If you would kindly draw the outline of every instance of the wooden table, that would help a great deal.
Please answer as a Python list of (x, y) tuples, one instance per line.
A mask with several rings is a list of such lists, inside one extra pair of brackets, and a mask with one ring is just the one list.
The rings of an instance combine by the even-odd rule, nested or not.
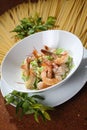
[(51, 121), (49, 121), (43, 122), (40, 118), (40, 123), (36, 123), (32, 115), (28, 115), (23, 117), (22, 120), (19, 120), (15, 114), (15, 108), (13, 106), (9, 105), (6, 106), (5, 103), (4, 99), (0, 92), (0, 130), (87, 130), (87, 83), (86, 83), (79, 93), (71, 99), (65, 103), (59, 106), (55, 107), (55, 110), (49, 112), (49, 113), (51, 117)]
[[(23, 117), (22, 120), (19, 120), (16, 115), (15, 113), (15, 109), (14, 107), (10, 105), (6, 106), (5, 104), (4, 97), (3, 99), (1, 92), (0, 95), (0, 130), (87, 130), (87, 82), (77, 95), (68, 101), (63, 104), (59, 106), (55, 107), (55, 110), (50, 112), (49, 113), (52, 119), (53, 120), (44, 122), (40, 119), (40, 123), (36, 123), (32, 115), (30, 116), (28, 115)], [(8, 1), (10, 0), (4, 0), (0, 1), (0, 14), (1, 14), (6, 10), (10, 8), (14, 5), (14, 6), (18, 4), (19, 3), (23, 2), (23, 0), (11, 0), (11, 2)]]

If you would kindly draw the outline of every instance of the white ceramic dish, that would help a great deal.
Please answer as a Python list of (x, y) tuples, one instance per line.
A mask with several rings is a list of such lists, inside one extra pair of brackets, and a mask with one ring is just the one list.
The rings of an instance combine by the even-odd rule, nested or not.
[[(2, 67), (1, 78), (7, 86), (11, 89), (24, 92), (37, 92), (50, 91), (50, 90), (51, 88), (53, 92), (55, 88), (61, 86), (66, 80), (70, 78), (75, 71), (76, 71), (82, 60), (83, 54), (83, 47), (81, 41), (73, 34), (72, 33), (60, 30), (48, 30), (50, 31), (45, 31), (38, 33), (32, 35), (24, 39), (18, 43), (14, 46), (12, 48), (5, 57), (2, 63)], [(59, 83), (50, 87), (46, 88), (47, 89), (37, 90), (32, 90), (26, 89), (24, 84), (19, 84), (16, 82), (23, 82), (22, 78), (21, 80), (21, 75), (20, 66), (22, 62), (26, 57), (27, 55), (31, 53), (34, 48), (36, 48), (38, 50), (42, 49), (45, 46), (43, 45), (47, 45), (53, 48), (55, 47), (58, 48), (58, 47), (70, 51), (71, 56), (73, 57), (74, 65), (73, 69), (70, 72), (66, 78)], [(46, 44), (45, 42), (46, 40)], [(54, 45), (53, 43), (54, 41)]]
[[(41, 103), (45, 103), (43, 104), (51, 106), (56, 106), (61, 104), (69, 100), (70, 99), (79, 92), (86, 82), (87, 80), (87, 51), (85, 48), (84, 51), (84, 58), (81, 64), (77, 70), (71, 78), (67, 81), (66, 82), (65, 84), (60, 87), (56, 87), (55, 91), (53, 91), (47, 92), (47, 91), (44, 93), (39, 93), (39, 95), (41, 95), (45, 97), (45, 100)], [(3, 96), (3, 97), (12, 91), (12, 90), (8, 88), (4, 82), (2, 82), (1, 85), (1, 92)]]

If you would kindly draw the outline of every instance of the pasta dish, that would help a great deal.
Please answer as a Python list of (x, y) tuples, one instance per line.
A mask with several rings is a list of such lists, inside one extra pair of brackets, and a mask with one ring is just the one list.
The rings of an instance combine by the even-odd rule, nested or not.
[(24, 80), (26, 88), (29, 89), (41, 89), (49, 87), (55, 84), (60, 82), (61, 81), (66, 78), (66, 77), (69, 73), (73, 65), (73, 59), (69, 54), (69, 52), (61, 48), (53, 49), (49, 48), (48, 46), (44, 46), (44, 48), (40, 50), (40, 52), (35, 49), (33, 51), (31, 55), (27, 56), (27, 57), (23, 62), (21, 66), (22, 74), (22, 79)]

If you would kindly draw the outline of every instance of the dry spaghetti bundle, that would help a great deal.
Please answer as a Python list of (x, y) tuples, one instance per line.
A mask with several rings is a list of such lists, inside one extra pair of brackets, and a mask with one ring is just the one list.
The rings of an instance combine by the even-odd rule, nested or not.
[(56, 17), (56, 25), (58, 26), (53, 29), (60, 29), (69, 31), (75, 34), (80, 38), (82, 42), (84, 47), (87, 48), (87, 1), (85, 0), (45, 0), (47, 1), (38, 0), (38, 2), (33, 3), (29, 1), (27, 3), (23, 3), (11, 9), (10, 9), (4, 13), (4, 14), (0, 16), (0, 64), (4, 56), (11, 47), (17, 42), (14, 36), (16, 34), (12, 32), (11, 32), (20, 22), (21, 19), (26, 18), (27, 18), (32, 15), (36, 12), (42, 17), (44, 21), (46, 20), (48, 16), (51, 16)]

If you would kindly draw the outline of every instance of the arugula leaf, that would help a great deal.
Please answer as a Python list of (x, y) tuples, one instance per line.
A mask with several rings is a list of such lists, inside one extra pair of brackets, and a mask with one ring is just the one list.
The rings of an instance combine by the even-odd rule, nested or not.
[(46, 106), (40, 103), (39, 104), (39, 100), (44, 100), (44, 99), (43, 97), (39, 95), (35, 95), (29, 96), (29, 94), (27, 93), (19, 92), (15, 90), (13, 91), (7, 95), (5, 97), (7, 104), (8, 104), (12, 103), (16, 105), (16, 113), (18, 116), (19, 114), (21, 118), (23, 115), (29, 114), (33, 114), (34, 116), (35, 121), (38, 122), (39, 122), (39, 116), (41, 116), (44, 121), (47, 120), (51, 120), (50, 116), (47, 111), (49, 110), (53, 110), (53, 108), (49, 106)]

